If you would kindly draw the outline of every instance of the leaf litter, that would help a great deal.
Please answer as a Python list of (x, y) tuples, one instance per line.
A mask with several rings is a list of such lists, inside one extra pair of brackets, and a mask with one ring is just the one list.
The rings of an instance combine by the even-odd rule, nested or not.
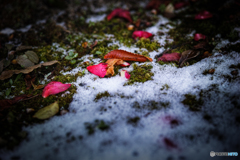
[[(236, 138), (232, 132), (224, 133), (226, 127), (236, 131), (232, 123), (236, 114), (229, 112), (228, 106), (233, 110), (238, 101), (231, 104), (234, 97), (238, 92), (238, 77), (233, 78), (226, 75), (232, 72), (226, 67), (231, 64), (238, 65), (233, 57), (238, 57), (236, 53), (231, 52), (223, 56), (218, 52), (215, 51), (210, 57), (203, 59), (201, 57), (204, 51), (208, 56), (211, 52), (207, 43), (201, 44), (193, 42), (191, 47), (182, 49), (178, 52), (182, 54), (181, 64), (195, 60), (196, 62), (181, 68), (169, 65), (160, 65), (156, 63), (154, 58), (152, 62), (146, 60), (144, 63), (134, 62), (129, 67), (123, 68), (131, 73), (133, 78), (132, 85), (123, 85), (126, 81), (118, 75), (108, 78), (96, 79), (95, 75), (87, 74), (77, 79), (74, 83), (78, 86), (78, 90), (70, 107), (70, 113), (65, 115), (65, 117), (51, 119), (45, 123), (31, 129), (27, 128), (30, 133), (29, 138), (33, 140), (36, 136), (41, 137), (42, 141), (36, 144), (32, 141), (28, 142), (17, 151), (23, 158), (33, 157), (41, 159), (45, 156), (49, 156), (49, 159), (54, 159), (57, 155), (50, 155), (51, 151), (46, 151), (40, 150), (36, 153), (23, 154), (30, 146), (45, 147), (47, 142), (52, 149), (55, 142), (59, 142), (65, 146), (58, 146), (59, 151), (59, 158), (66, 159), (65, 150), (75, 159), (80, 153), (83, 158), (89, 159), (89, 154), (93, 157), (109, 157), (111, 153), (116, 153), (115, 148), (123, 150), (125, 154), (119, 154), (119, 159), (130, 159), (137, 155), (139, 159), (149, 155), (150, 159), (166, 158), (181, 159), (204, 158), (204, 156), (194, 157), (188, 153), (189, 144), (191, 144), (191, 151), (197, 154), (209, 152), (208, 145), (221, 151), (223, 142), (213, 138), (217, 133), (231, 137)], [(167, 114), (176, 117), (182, 122), (177, 129), (173, 129), (160, 120)], [(84, 56), (81, 60), (85, 61), (86, 59), (91, 63), (85, 63), (89, 65), (105, 62), (103, 59), (93, 58), (91, 56)], [(119, 49), (132, 53), (136, 51), (135, 45), (130, 48), (126, 47), (119, 42), (114, 42), (119, 44)], [(158, 40), (162, 45), (166, 43), (166, 35), (161, 37), (155, 35), (152, 39)], [(193, 114), (184, 107), (198, 106), (201, 105), (198, 109), (198, 113)], [(149, 57), (153, 58), (157, 54), (163, 52), (164, 48), (160, 48), (156, 51), (149, 52)], [(215, 68), (215, 73), (212, 75), (202, 75), (203, 71)], [(98, 92), (104, 93), (102, 98), (96, 103), (93, 101)], [(132, 126), (126, 120), (133, 116), (138, 118), (130, 118), (132, 121), (136, 120), (138, 125)], [(101, 124), (101, 128), (112, 128), (109, 130), (98, 131), (95, 124)], [(227, 125), (220, 126), (216, 129), (213, 124), (221, 123), (223, 119)], [(235, 145), (229, 137), (228, 142), (223, 144), (226, 146)], [(165, 9), (169, 1), (159, 1), (162, 6)], [(161, 22), (156, 24), (163, 24), (162, 28), (168, 30), (166, 24)], [(142, 78), (148, 78), (146, 82), (140, 84)], [(110, 149), (104, 149), (110, 144), (114, 147)], [(158, 15), (159, 20), (164, 21), (164, 17)], [(230, 114), (233, 118), (230, 122), (227, 118)], [(74, 70), (87, 68), (87, 66), (72, 69)], [(55, 139), (56, 136), (65, 137), (66, 134), (66, 138)], [(79, 147), (66, 147), (68, 144), (77, 146)], [(39, 128), (45, 130), (41, 133), (38, 132)], [(179, 153), (174, 152), (175, 148), (179, 149)], [(209, 144), (202, 141), (201, 140), (209, 140)], [(67, 73), (75, 74), (70, 69)], [(117, 19), (112, 19), (112, 22), (120, 21)], [(218, 121), (218, 115), (223, 116)], [(88, 147), (81, 145), (82, 141)], [(102, 50), (100, 54), (107, 54)], [(199, 46), (192, 48), (196, 43)], [(91, 143), (87, 143), (91, 140), (95, 140)], [(152, 150), (158, 150), (158, 152), (152, 152)], [(117, 138), (119, 143), (115, 143)], [(156, 31), (150, 33), (156, 34)], [(151, 64), (151, 67), (145, 64)], [(147, 115), (145, 118), (141, 115)], [(95, 151), (93, 155), (91, 151)], [(156, 110), (160, 108), (163, 110)], [(57, 133), (53, 131), (60, 131)]]

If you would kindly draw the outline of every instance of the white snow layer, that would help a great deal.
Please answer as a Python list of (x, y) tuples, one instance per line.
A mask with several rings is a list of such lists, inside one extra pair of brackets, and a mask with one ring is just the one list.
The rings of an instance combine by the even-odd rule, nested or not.
[[(239, 115), (239, 110), (235, 110), (232, 102), (233, 98), (240, 105), (240, 83), (239, 78), (235, 79), (230, 73), (233, 69), (228, 68), (231, 64), (235, 65), (239, 63), (240, 59), (239, 53), (233, 52), (225, 55), (215, 56), (220, 54), (215, 51), (214, 55), (204, 59), (190, 66), (181, 68), (174, 67), (170, 65), (160, 65), (155, 62), (145, 62), (154, 66), (152, 70), (154, 74), (153, 79), (144, 83), (136, 83), (130, 86), (123, 86), (127, 80), (117, 75), (110, 78), (101, 78), (86, 71), (86, 75), (80, 78), (74, 83), (77, 87), (77, 91), (70, 106), (70, 112), (62, 116), (56, 116), (46, 121), (42, 124), (35, 125), (24, 128), (29, 134), (28, 139), (24, 141), (15, 150), (2, 152), (0, 157), (4, 159), (9, 159), (13, 156), (18, 156), (22, 159), (27, 160), (51, 160), (55, 159), (62, 160), (74, 160), (78, 159), (85, 160), (95, 160), (99, 159), (104, 160), (136, 160), (134, 159), (149, 160), (180, 159), (199, 160), (210, 158), (210, 151), (235, 151), (234, 148), (239, 144), (239, 125), (235, 121), (236, 116)], [(201, 97), (203, 101), (201, 112), (196, 112), (190, 111), (188, 107), (183, 104), (184, 94), (190, 94), (195, 95), (198, 99)], [(95, 134), (88, 135), (85, 123), (93, 123), (97, 119), (102, 120), (111, 127), (106, 131), (102, 131), (95, 127)], [(159, 22), (154, 26), (148, 29), (149, 32), (156, 34), (159, 30), (159, 25), (167, 23), (167, 19), (159, 16)], [(108, 91), (111, 96), (102, 98), (97, 101), (94, 101), (96, 94)], [(140, 119), (137, 124), (128, 123), (130, 118), (139, 117)], [(203, 72), (212, 68), (216, 70), (214, 74), (202, 75)], [(161, 47), (158, 52), (154, 51), (149, 53), (151, 58), (165, 49)], [(128, 48), (121, 45), (121, 49), (133, 52), (137, 48)], [(163, 44), (166, 36), (158, 39), (156, 35), (154, 39)], [(172, 141), (176, 147), (167, 146), (166, 139)], [(176, 126), (171, 125), (171, 120), (178, 121)], [(148, 109), (152, 105), (156, 105), (159, 109)], [(206, 115), (213, 117), (208, 120), (202, 118)], [(133, 69), (132, 65), (125, 68), (129, 71)], [(225, 76), (229, 76), (233, 79), (230, 82)], [(136, 62), (137, 65), (142, 65), (143, 63)], [(165, 109), (163, 104), (169, 104)], [(77, 68), (72, 71), (76, 73)], [(167, 84), (169, 88), (163, 87)], [(95, 64), (99, 63), (98, 59)]]

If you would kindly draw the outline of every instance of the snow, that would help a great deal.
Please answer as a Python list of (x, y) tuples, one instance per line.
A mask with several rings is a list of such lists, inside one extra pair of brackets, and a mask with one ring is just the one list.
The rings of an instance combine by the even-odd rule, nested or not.
[[(204, 59), (188, 67), (179, 68), (169, 65), (159, 65), (153, 57), (162, 52), (164, 48), (149, 53), (150, 57), (155, 60), (152, 62), (144, 62), (152, 65), (153, 79), (144, 83), (136, 83), (130, 86), (123, 86), (128, 81), (118, 75), (108, 78), (100, 78), (84, 69), (86, 74), (73, 83), (77, 86), (77, 91), (70, 106), (70, 112), (62, 116), (56, 116), (46, 121), (42, 124), (35, 125), (23, 128), (29, 133), (28, 140), (23, 141), (21, 145), (14, 150), (2, 153), (0, 157), (4, 159), (10, 159), (11, 156), (19, 156), (25, 160), (40, 160), (44, 159), (48, 160), (55, 159), (61, 160), (66, 159), (72, 160), (79, 159), (87, 159), (91, 160), (100, 159), (109, 160), (113, 159), (117, 160), (130, 159), (149, 159), (153, 160), (162, 159), (191, 159), (200, 160), (209, 158), (210, 151), (235, 151), (234, 147), (238, 145), (239, 130), (239, 124), (234, 123), (236, 116), (239, 115), (240, 110), (233, 110), (234, 106), (231, 102), (235, 98), (237, 104), (240, 104), (239, 96), (240, 90), (239, 79), (234, 79), (230, 73), (233, 69), (229, 68), (230, 65), (237, 65), (240, 60), (239, 53), (234, 52), (224, 55), (220, 55), (218, 49), (230, 43), (228, 40), (223, 40), (216, 47), (212, 56)], [(190, 94), (194, 95), (199, 99), (199, 93), (203, 91), (203, 101), (202, 112), (192, 112), (182, 103), (185, 94)], [(88, 135), (85, 123), (94, 123), (95, 119), (102, 120), (111, 127), (108, 131), (102, 131), (96, 128), (94, 135)], [(159, 25), (169, 23), (166, 18), (159, 16), (159, 22), (154, 26), (147, 29), (146, 31), (156, 34), (158, 31), (167, 32), (168, 28), (159, 29)], [(121, 49), (131, 52), (140, 50), (135, 46), (129, 48), (119, 44), (116, 40), (113, 44), (118, 44)], [(165, 137), (171, 140), (177, 145), (177, 148), (168, 148), (164, 142)], [(96, 94), (109, 91), (110, 97), (105, 97), (95, 101)], [(155, 35), (154, 39), (164, 46), (167, 35), (159, 37)], [(167, 117), (171, 117), (178, 120), (179, 124), (172, 128)], [(137, 125), (129, 124), (128, 120), (135, 117), (139, 117), (140, 119)], [(75, 68), (71, 71), (63, 74), (73, 74), (84, 70), (80, 67)], [(202, 75), (203, 71), (215, 68), (215, 74)], [(107, 15), (91, 17), (86, 21), (96, 21)], [(55, 43), (53, 46), (66, 55), (67, 51)], [(152, 110), (147, 107), (151, 103), (156, 103), (159, 109)], [(212, 119), (208, 121), (204, 119), (204, 115), (211, 115)], [(129, 71), (133, 69), (133, 65), (121, 69)], [(231, 82), (226, 79), (223, 75), (227, 75), (233, 78)], [(100, 63), (101, 59), (93, 59), (95, 64)], [(87, 61), (90, 56), (81, 57), (83, 61)], [(164, 108), (162, 103), (169, 103), (168, 107)], [(143, 65), (144, 63), (135, 62), (138, 65)], [(170, 87), (168, 89), (164, 88), (166, 84)], [(136, 101), (141, 109), (137, 108)], [(216, 89), (211, 89), (214, 84)], [(222, 134), (224, 141), (221, 138)], [(106, 111), (102, 110), (103, 107)]]
[(9, 28), (4, 28), (6, 29), (2, 29), (0, 32), (1, 34), (5, 34), (9, 35), (13, 33), (15, 31), (13, 29)]

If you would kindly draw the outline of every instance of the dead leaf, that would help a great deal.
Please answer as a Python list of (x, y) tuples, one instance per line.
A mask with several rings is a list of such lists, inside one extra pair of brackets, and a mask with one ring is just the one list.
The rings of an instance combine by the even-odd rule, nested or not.
[(18, 64), (25, 68), (33, 66), (34, 64), (31, 60), (30, 61), (26, 55), (21, 55), (16, 58), (18, 59), (16, 59)]
[(60, 62), (56, 60), (52, 60), (54, 61), (51, 61), (35, 65), (22, 70), (13, 70), (3, 71), (1, 75), (0, 76), (0, 80), (4, 80), (10, 78), (13, 74), (17, 74), (22, 73), (27, 74), (33, 71), (33, 70), (42, 66), (48, 66), (52, 65), (56, 63), (60, 63)]
[(53, 116), (58, 113), (59, 109), (59, 106), (57, 101), (53, 103), (43, 108), (42, 108), (36, 112), (33, 116), (33, 118), (41, 119), (42, 120), (47, 119)]
[(83, 48), (87, 48), (88, 44), (88, 42), (83, 42), (82, 45)]
[(209, 44), (210, 43), (208, 43), (204, 41), (205, 42), (201, 42), (194, 46), (194, 49), (198, 49), (198, 50), (202, 49), (203, 50), (211, 50), (212, 48), (211, 44), (210, 46)]
[(27, 51), (26, 53), (25, 51), (25, 55), (29, 58), (28, 59), (34, 63), (38, 63), (39, 61), (39, 59), (36, 53), (32, 51)]
[(26, 90), (29, 90), (31, 88), (32, 84), (32, 82), (34, 82), (36, 77), (32, 77), (28, 74), (29, 75), (26, 75), (24, 79), (27, 87)]
[(185, 62), (190, 59), (197, 57), (200, 53), (200, 51), (192, 50), (187, 50), (183, 52), (182, 53), (181, 57), (179, 61), (179, 66), (182, 67)]
[(172, 3), (169, 3), (166, 7), (164, 14), (165, 17), (169, 18), (173, 18), (175, 16), (174, 11), (174, 5), (173, 7)]
[(16, 49), (17, 52), (24, 51), (24, 50), (28, 50), (32, 49), (32, 46), (18, 46)]
[(148, 57), (141, 55), (136, 54), (122, 50), (114, 50), (110, 52), (104, 56), (104, 59), (121, 59), (125, 61), (136, 61), (143, 62), (148, 61), (146, 60), (152, 61), (152, 59)]
[(114, 71), (114, 65), (118, 65), (123, 66), (121, 65), (126, 63), (122, 60), (120, 59), (110, 59), (105, 62), (109, 65), (108, 66), (106, 75), (112, 75), (113, 76), (115, 72)]
[(47, 85), (35, 85), (31, 80), (31, 83), (35, 91), (36, 90), (41, 89), (45, 87)]

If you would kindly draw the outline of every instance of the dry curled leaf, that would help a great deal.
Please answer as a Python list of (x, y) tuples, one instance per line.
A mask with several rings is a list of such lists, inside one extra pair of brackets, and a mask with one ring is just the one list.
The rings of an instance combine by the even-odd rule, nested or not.
[(16, 59), (18, 64), (25, 68), (33, 66), (34, 64), (31, 60), (30, 61), (26, 55), (21, 55), (16, 58), (18, 59)]
[(179, 66), (182, 67), (185, 62), (190, 59), (197, 57), (200, 53), (200, 51), (192, 50), (187, 50), (183, 52), (182, 53), (181, 57), (179, 61)]
[(13, 70), (3, 71), (1, 75), (0, 76), (0, 80), (4, 80), (10, 78), (13, 74), (17, 74), (22, 73), (27, 74), (33, 71), (33, 70), (42, 66), (48, 66), (52, 65), (56, 63), (60, 63), (59, 61), (55, 60), (53, 61), (51, 61), (35, 65), (22, 70)]
[(41, 89), (45, 87), (47, 85), (35, 85), (31, 80), (31, 83), (35, 91), (36, 90)]
[(58, 113), (59, 109), (59, 106), (57, 101), (53, 103), (43, 108), (42, 108), (36, 112), (33, 116), (33, 118), (41, 119), (42, 120), (47, 119), (53, 116)]
[(114, 50), (110, 52), (104, 56), (104, 59), (121, 59), (125, 61), (136, 61), (143, 62), (148, 61), (146, 60), (152, 61), (152, 59), (148, 57), (141, 55), (136, 54), (122, 50)]
[(114, 65), (119, 65), (123, 66), (121, 65), (125, 63), (123, 60), (119, 59), (110, 59), (105, 62), (108, 64), (107, 71), (106, 75), (114, 75), (115, 71), (114, 73)]
[(26, 50), (32, 49), (32, 46), (18, 46), (16, 49), (17, 52), (21, 51)]
[(27, 51), (26, 53), (25, 51), (25, 55), (29, 58), (28, 59), (34, 63), (38, 63), (39, 61), (39, 59), (36, 53), (32, 51)]

